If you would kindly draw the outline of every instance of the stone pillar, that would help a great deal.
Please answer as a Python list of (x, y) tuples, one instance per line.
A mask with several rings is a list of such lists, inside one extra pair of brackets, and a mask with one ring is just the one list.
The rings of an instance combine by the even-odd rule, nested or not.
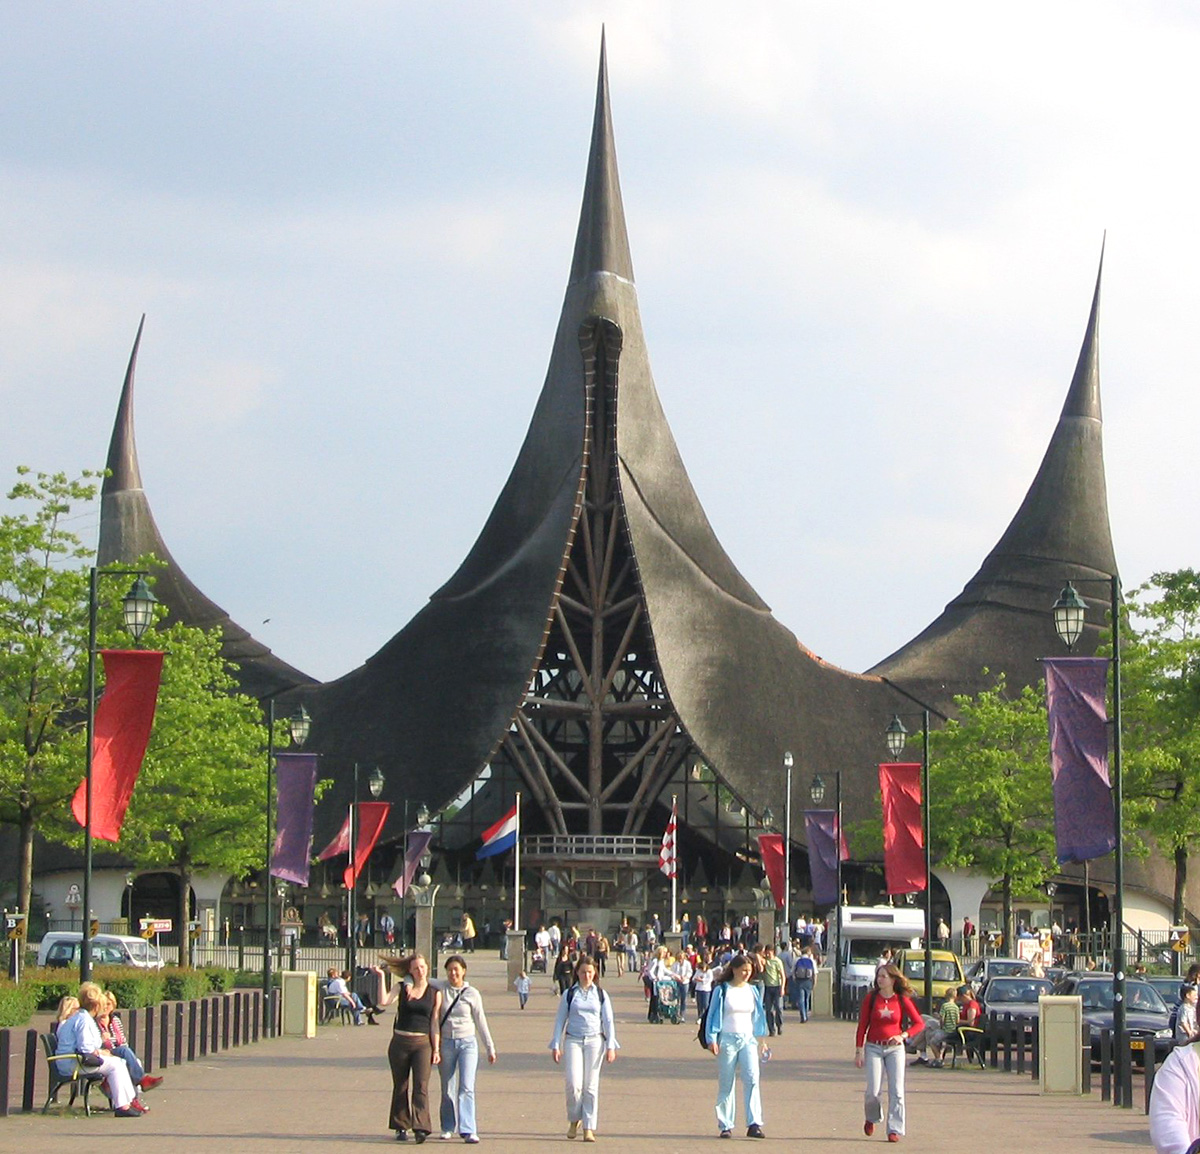
[(772, 907), (767, 908), (761, 908), (757, 911), (758, 931), (758, 941), (764, 944), (775, 944), (775, 926), (776, 910)]
[(528, 964), (526, 956), (526, 936), (523, 931), (511, 929), (506, 932), (507, 942), (507, 964), (506, 969), (508, 990), (513, 991), (513, 984), (522, 970), (528, 971)]
[(415, 950), (428, 960), (431, 976), (438, 975), (438, 961), (436, 949), (434, 929), (434, 908), (432, 904), (421, 904), (416, 907), (415, 916)]

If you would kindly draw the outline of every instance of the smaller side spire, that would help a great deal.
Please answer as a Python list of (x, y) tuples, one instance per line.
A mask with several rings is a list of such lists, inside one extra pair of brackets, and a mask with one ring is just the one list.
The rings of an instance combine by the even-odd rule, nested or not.
[(133, 387), (138, 354), (146, 315), (142, 314), (128, 364), (112, 434), (106, 464), (107, 475), (102, 484), (102, 495), (124, 491), (142, 489), (134, 431), (133, 400)]
[(1061, 414), (1063, 418), (1072, 417), (1090, 418), (1098, 421), (1102, 420), (1099, 371), (1099, 309), (1106, 233), (1103, 238), (1092, 304), (1088, 322), (1072, 382)]
[(599, 71), (593, 127), (584, 193), (570, 278), (570, 283), (581, 281), (594, 272), (610, 272), (630, 281), (634, 279), (618, 173), (609, 96), (605, 36), (602, 30)]

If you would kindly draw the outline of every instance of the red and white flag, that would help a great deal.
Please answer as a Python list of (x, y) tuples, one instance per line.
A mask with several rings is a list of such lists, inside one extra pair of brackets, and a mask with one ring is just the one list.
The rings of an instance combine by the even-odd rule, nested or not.
[(669, 878), (675, 878), (677, 874), (677, 853), (676, 838), (677, 816), (677, 802), (673, 799), (671, 815), (662, 839), (659, 857), (659, 870)]

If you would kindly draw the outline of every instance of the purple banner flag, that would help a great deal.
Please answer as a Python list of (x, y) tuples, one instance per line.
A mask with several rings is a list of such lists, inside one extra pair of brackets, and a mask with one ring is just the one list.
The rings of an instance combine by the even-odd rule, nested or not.
[(404, 898), (415, 876), (421, 857), (425, 852), (432, 839), (432, 832), (418, 830), (408, 834), (407, 845), (403, 868), (400, 875), (392, 885), (398, 897)]
[(1112, 852), (1116, 844), (1113, 800), (1108, 771), (1108, 741), (1106, 699), (1108, 658), (1067, 657), (1043, 660), (1046, 673), (1047, 703), (1055, 811), (1055, 828), (1058, 863), (1081, 862)]
[(314, 800), (318, 755), (314, 753), (278, 753), (276, 757), (277, 801), (276, 833), (270, 868), (271, 875), (304, 886), (308, 886), (311, 849)]
[(844, 836), (838, 838), (836, 810), (807, 810), (804, 814), (814, 905), (818, 908), (835, 905), (837, 901), (838, 842), (840, 841), (841, 860), (847, 860), (848, 856)]

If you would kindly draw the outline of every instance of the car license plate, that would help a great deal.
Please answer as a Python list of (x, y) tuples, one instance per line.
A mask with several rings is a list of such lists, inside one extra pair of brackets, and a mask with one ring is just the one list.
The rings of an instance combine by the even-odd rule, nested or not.
[(1140, 1051), (1145, 1050), (1145, 1041), (1141, 1039), (1131, 1039), (1130, 1044), (1131, 1050)]

